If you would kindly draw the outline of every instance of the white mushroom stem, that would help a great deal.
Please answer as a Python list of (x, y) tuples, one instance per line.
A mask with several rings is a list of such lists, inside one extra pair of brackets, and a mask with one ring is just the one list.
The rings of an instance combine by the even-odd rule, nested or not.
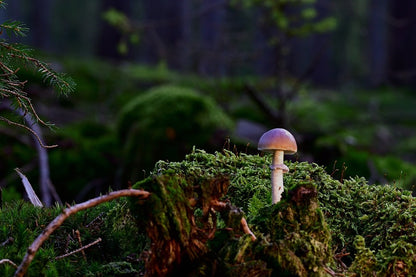
[[(272, 203), (275, 204), (281, 200), (281, 196), (283, 192), (283, 177), (284, 169), (287, 168), (284, 164), (283, 162), (284, 156), (284, 151), (280, 151), (278, 150), (273, 153), (272, 165), (270, 166), (271, 170), (272, 195)], [(289, 170), (284, 170), (287, 171)]]

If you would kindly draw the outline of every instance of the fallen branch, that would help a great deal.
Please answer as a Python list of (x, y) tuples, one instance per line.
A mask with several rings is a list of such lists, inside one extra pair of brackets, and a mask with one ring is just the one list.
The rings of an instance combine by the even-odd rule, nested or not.
[(1, 261), (0, 259), (0, 264), (2, 264), (6, 263), (10, 264), (14, 267), (17, 268), (17, 265), (12, 261), (8, 259), (2, 259)]
[[(80, 248), (79, 249), (82, 253), (84, 260), (87, 261), (86, 255), (84, 251), (82, 250), (84, 250), (84, 246), (82, 244), (81, 236), (79, 230), (76, 230), (75, 232), (77, 239), (79, 243)], [(100, 239), (99, 239), (100, 241), (102, 240)]]
[(60, 256), (55, 257), (55, 260), (58, 260), (69, 256), (75, 254), (79, 252), (82, 252), (85, 260), (86, 260), (84, 250), (102, 241), (102, 240), (103, 239), (99, 238), (93, 242), (73, 251)]
[(102, 203), (110, 201), (114, 199), (126, 196), (130, 196), (139, 197), (142, 199), (149, 197), (150, 193), (146, 191), (133, 189), (124, 189), (126, 190), (113, 191), (106, 195), (91, 199), (87, 201), (64, 209), (60, 215), (58, 216), (51, 222), (48, 225), (29, 247), (21, 263), (16, 271), (14, 276), (21, 277), (25, 275), (28, 268), (36, 253), (41, 246), (56, 229), (70, 216), (78, 212), (98, 205)]

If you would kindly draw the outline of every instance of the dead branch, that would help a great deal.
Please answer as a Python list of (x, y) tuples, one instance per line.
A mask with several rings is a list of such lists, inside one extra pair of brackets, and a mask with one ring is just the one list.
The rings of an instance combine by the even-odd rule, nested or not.
[[(83, 247), (81, 237), (79, 230), (76, 230), (75, 233), (80, 247), (79, 251), (80, 250), (82, 254), (85, 261), (87, 261), (86, 255), (84, 251), (85, 248)], [(101, 242), (101, 239), (100, 240)]]
[(96, 240), (94, 241), (93, 242), (73, 251), (60, 256), (55, 257), (55, 260), (58, 260), (69, 256), (75, 254), (79, 252), (82, 252), (85, 260), (86, 260), (86, 258), (84, 250), (102, 241), (101, 237)]
[(35, 131), (29, 127), (28, 127), (24, 125), (8, 119), (4, 117), (0, 116), (0, 120), (5, 122), (10, 125), (22, 128), (30, 132), (36, 139), (40, 145), (44, 148), (54, 148), (58, 146), (58, 145), (44, 145), (41, 139)]
[(10, 243), (14, 242), (14, 238), (12, 237), (8, 237), (5, 241), (0, 244), (1, 247), (3, 247)]
[(1, 261), (0, 259), (0, 264), (2, 264), (6, 263), (10, 264), (14, 267), (17, 268), (17, 266), (14, 262), (9, 259), (2, 259)]
[(96, 198), (91, 199), (87, 201), (64, 209), (60, 215), (58, 216), (51, 222), (48, 225), (29, 247), (21, 263), (15, 273), (14, 277), (21, 277), (25, 275), (28, 268), (36, 253), (41, 246), (56, 229), (70, 216), (78, 212), (118, 198), (128, 196), (140, 197), (141, 199), (145, 199), (149, 197), (150, 193), (146, 191), (133, 189), (124, 189), (126, 190), (113, 191), (106, 195), (100, 196)]

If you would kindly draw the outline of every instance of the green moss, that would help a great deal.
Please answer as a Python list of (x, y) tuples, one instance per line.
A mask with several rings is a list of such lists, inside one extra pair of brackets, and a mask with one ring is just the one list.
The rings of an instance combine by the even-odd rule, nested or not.
[(124, 165), (126, 178), (135, 181), (139, 180), (138, 174), (142, 169), (150, 170), (158, 159), (181, 160), (185, 154), (189, 152), (194, 145), (205, 148), (213, 148), (213, 145), (221, 145), (227, 133), (232, 127), (232, 122), (210, 97), (202, 95), (192, 89), (181, 87), (166, 85), (153, 88), (135, 98), (122, 109), (118, 125), (118, 134), (121, 142), (124, 146)]
[[(137, 261), (141, 252), (145, 247), (147, 240), (132, 219), (126, 200), (121, 200), (110, 202), (76, 214), (67, 219), (40, 248), (30, 266), (28, 272), (28, 276), (102, 276), (103, 269), (102, 265), (114, 263), (130, 263), (134, 273), (143, 270), (144, 261)], [(50, 222), (62, 211), (62, 207), (42, 208), (34, 207), (29, 203), (19, 202), (7, 202), (0, 211), (0, 244), (0, 256), (4, 259), (9, 259), (19, 265), (28, 247)], [(61, 259), (55, 260), (55, 258), (80, 248), (79, 242), (75, 233), (76, 229), (79, 231), (83, 246), (101, 238), (101, 242), (84, 250), (87, 260), (86, 262), (80, 252)], [(13, 276), (15, 269), (9, 265), (1, 264), (0, 269), (0, 276)]]
[[(228, 151), (212, 154), (196, 149), (180, 162), (158, 161), (151, 176), (135, 184), (136, 188), (142, 188), (152, 193), (148, 200), (116, 201), (103, 204), (93, 209), (84, 211), (71, 217), (47, 240), (29, 268), (29, 275), (43, 274), (47, 276), (60, 275), (100, 276), (105, 269), (111, 275), (147, 274), (157, 276), (180, 273), (185, 276), (325, 276), (331, 271), (348, 276), (372, 276), (374, 272), (378, 276), (404, 276), (416, 272), (414, 257), (416, 250), (416, 201), (410, 192), (391, 186), (368, 185), (364, 178), (350, 178), (342, 183), (334, 179), (319, 165), (303, 162), (287, 162), (290, 171), (284, 175), (285, 190), (281, 202), (271, 206), (269, 156), (238, 154)], [(0, 241), (5, 243), (0, 249), (0, 256), (18, 263), (26, 252), (27, 247), (51, 220), (61, 211), (62, 207), (40, 209), (23, 202), (7, 203), (0, 212)], [(100, 237), (102, 242), (85, 250), (87, 262), (80, 253), (59, 260), (53, 258), (80, 247), (74, 233), (78, 229), (84, 245)], [(239, 223), (243, 215), (248, 221), (249, 226), (258, 239), (252, 242), (251, 236), (243, 233)], [(0, 275), (10, 276), (14, 269), (7, 264), (0, 266)], [(212, 212), (212, 206), (219, 201), (226, 204), (221, 212)], [(338, 257), (339, 263), (334, 262), (333, 257)]]
[(356, 250), (356, 257), (354, 261), (348, 271), (352, 273), (360, 274), (358, 276), (374, 276), (376, 273), (376, 258), (374, 254), (371, 250), (366, 247), (364, 237), (357, 235), (354, 240), (354, 246)]
[[(376, 256), (375, 270), (381, 274), (403, 270), (408, 273), (414, 270), (412, 253), (415, 253), (416, 235), (414, 222), (416, 221), (416, 203), (409, 191), (404, 191), (392, 186), (368, 185), (364, 178), (350, 178), (342, 183), (328, 175), (323, 168), (315, 164), (287, 162), (290, 171), (284, 177), (285, 189), (282, 202), (270, 209), (270, 173), (268, 167), (271, 158), (242, 154), (237, 155), (228, 151), (211, 154), (196, 149), (181, 162), (174, 163), (158, 162), (154, 172), (162, 173), (166, 170), (172, 170), (190, 179), (202, 176), (212, 177), (217, 174), (228, 175), (230, 179), (230, 186), (226, 197), (233, 203), (242, 208), (254, 229), (263, 234), (271, 236), (276, 242), (272, 252), (280, 253), (273, 260), (282, 266), (284, 259), (292, 261), (284, 267), (291, 272), (302, 275), (302, 265), (307, 272), (314, 269), (313, 264), (321, 259), (328, 262), (330, 253), (334, 254), (343, 251), (350, 254), (343, 257), (342, 261), (349, 266), (356, 258), (357, 250), (354, 246), (354, 241), (357, 235), (365, 236), (368, 247)], [(318, 200), (310, 208), (302, 209), (288, 202), (299, 188), (308, 189), (316, 188)], [(288, 233), (294, 234), (290, 246), (279, 241)], [(306, 245), (304, 256), (296, 254), (296, 245)], [(283, 228), (274, 228), (275, 224), (279, 226), (285, 222), (291, 223)], [(279, 249), (295, 249), (287, 252), (279, 252)], [(318, 275), (323, 273), (322, 267), (316, 271)], [(324, 255), (316, 257), (318, 252)], [(282, 209), (279, 214), (275, 209)]]

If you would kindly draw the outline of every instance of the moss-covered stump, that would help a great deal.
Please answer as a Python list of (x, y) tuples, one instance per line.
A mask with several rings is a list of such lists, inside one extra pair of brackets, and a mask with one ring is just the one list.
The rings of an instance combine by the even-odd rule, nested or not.
[[(318, 275), (339, 273), (344, 275), (359, 276), (365, 272), (379, 276), (403, 276), (416, 272), (416, 203), (410, 192), (388, 185), (383, 186), (367, 184), (365, 179), (357, 177), (341, 182), (332, 178), (323, 168), (317, 165), (303, 162), (287, 163), (291, 171), (284, 175), (285, 189), (282, 202), (271, 208), (269, 156), (262, 157), (255, 155), (237, 154), (227, 151), (210, 154), (200, 150), (195, 150), (180, 162), (158, 162), (154, 170), (160, 176), (169, 171), (186, 177), (187, 184), (199, 179), (210, 179), (220, 175), (229, 177), (230, 183), (225, 199), (243, 210), (251, 228), (259, 239), (254, 243), (249, 241), (245, 244), (235, 238), (221, 239), (221, 232), (217, 229), (214, 240), (208, 240), (209, 249), (225, 255), (217, 255), (216, 266), (225, 268), (229, 274), (240, 271), (240, 266), (246, 264), (258, 271), (270, 270), (271, 274), (286, 270), (295, 276), (301, 276), (305, 272)], [(273, 243), (288, 251), (286, 260), (290, 261), (290, 265), (277, 258), (270, 259), (271, 253), (278, 253), (279, 247), (274, 246), (276, 251), (265, 251), (265, 246)], [(313, 192), (312, 187), (316, 188), (318, 201), (313, 201), (303, 209), (293, 201), (299, 195), (312, 199)], [(284, 225), (283, 231), (272, 229), (273, 221)], [(326, 267), (325, 263), (331, 262), (331, 252), (337, 263), (336, 268), (332, 264)], [(234, 251), (228, 250), (232, 245), (240, 245)], [(372, 254), (365, 264), (369, 250)], [(323, 255), (316, 258), (315, 252), (319, 252)], [(316, 221), (316, 226), (307, 224)], [(362, 241), (359, 236), (365, 239), (365, 247)], [(234, 259), (238, 256), (245, 259)], [(214, 245), (221, 245), (220, 249)], [(318, 263), (318, 268), (313, 267)]]
[[(331, 247), (331, 236), (329, 228), (326, 223), (322, 212), (319, 208), (316, 187), (312, 184), (299, 184), (289, 192), (290, 197), (284, 199), (277, 204), (263, 209), (259, 214), (259, 218), (263, 223), (264, 228), (257, 242), (252, 242), (246, 238), (241, 240), (237, 243), (229, 243), (222, 249), (224, 260), (228, 265), (230, 276), (328, 276), (328, 272), (333, 272), (330, 266), (334, 267), (333, 253)], [(250, 270), (250, 274), (242, 273)], [(254, 272), (262, 274), (250, 275)]]
[(333, 264), (329, 230), (319, 206), (317, 189), (312, 182), (302, 182), (292, 188), (286, 198), (277, 205), (266, 204), (255, 218), (262, 222), (263, 229), (259, 228), (259, 237), (254, 243), (249, 235), (244, 235), (240, 225), (243, 212), (235, 207), (226, 199), (229, 186), (229, 177), (225, 177), (220, 170), (217, 176), (201, 172), (196, 174), (183, 174), (183, 171), (166, 169), (136, 184), (135, 187), (150, 191), (153, 195), (147, 200), (133, 203), (137, 220), (140, 226), (144, 227), (152, 243), (146, 267), (146, 275), (151, 276), (171, 276), (179, 272), (184, 276), (206, 276), (266, 276), (283, 272), (295, 276), (326, 276), (328, 264)]
[(140, 226), (144, 227), (151, 241), (151, 247), (146, 265), (146, 275), (151, 276), (163, 276), (179, 274), (193, 276), (197, 273), (199, 275), (206, 271), (216, 271), (211, 268), (207, 269), (205, 264), (214, 265), (216, 258), (211, 255), (207, 242), (215, 236), (218, 218), (215, 210), (219, 210), (223, 222), (229, 229), (229, 233), (233, 236), (241, 235), (240, 221), (243, 215), (242, 211), (227, 203), (218, 201), (226, 194), (229, 184), (229, 179), (221, 176), (210, 178), (192, 176), (188, 178), (172, 171), (159, 175), (155, 175), (140, 182), (135, 185), (152, 193), (148, 200), (133, 203), (137, 220)]
[(266, 249), (266, 254), (272, 258), (280, 267), (297, 276), (327, 276), (330, 264), (334, 265), (333, 258), (333, 253), (331, 247), (331, 236), (329, 228), (326, 223), (322, 212), (320, 209), (317, 194), (317, 188), (311, 183), (300, 183), (289, 191), (288, 197), (276, 205), (272, 207), (272, 214), (270, 215), (269, 232), (272, 246)]

